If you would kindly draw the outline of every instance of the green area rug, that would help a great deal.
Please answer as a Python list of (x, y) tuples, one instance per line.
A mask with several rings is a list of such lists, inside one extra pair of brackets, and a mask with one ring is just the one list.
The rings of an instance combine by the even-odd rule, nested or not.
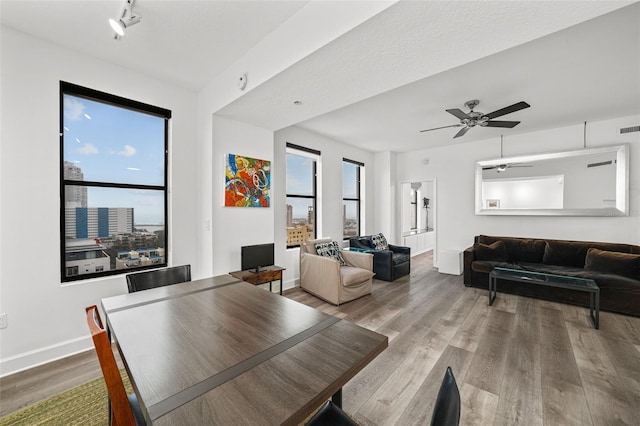
[[(104, 426), (108, 424), (107, 400), (107, 393), (104, 378), (99, 378), (61, 393), (48, 399), (44, 400), (0, 418), (0, 426), (27, 425), (31, 426), (40, 425), (89, 425)], [(123, 380), (128, 394), (133, 391), (127, 376), (123, 373)]]

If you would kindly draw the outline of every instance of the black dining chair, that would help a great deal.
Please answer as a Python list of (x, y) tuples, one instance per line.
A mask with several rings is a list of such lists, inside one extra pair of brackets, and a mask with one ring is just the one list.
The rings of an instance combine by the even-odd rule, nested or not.
[(314, 414), (311, 418), (304, 426), (358, 426), (358, 424), (353, 420), (337, 405), (331, 401), (327, 401), (318, 412)]
[(183, 266), (170, 267), (151, 271), (128, 274), (126, 278), (129, 293), (185, 282), (191, 281), (191, 272), (190, 265), (181, 265)]
[(447, 367), (436, 401), (433, 412), (431, 422), (431, 426), (458, 426), (460, 417), (460, 394), (451, 367)]

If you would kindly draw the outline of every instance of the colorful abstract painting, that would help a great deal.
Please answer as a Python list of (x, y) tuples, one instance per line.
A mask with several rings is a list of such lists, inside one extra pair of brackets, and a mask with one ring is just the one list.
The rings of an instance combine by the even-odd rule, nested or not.
[(225, 206), (236, 207), (270, 207), (270, 161), (240, 156), (241, 155), (228, 154), (226, 159), (225, 178)]

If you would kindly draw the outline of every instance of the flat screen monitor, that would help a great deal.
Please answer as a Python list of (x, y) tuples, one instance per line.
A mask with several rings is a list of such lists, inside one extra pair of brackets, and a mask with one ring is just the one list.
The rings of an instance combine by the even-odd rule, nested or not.
[(270, 266), (274, 264), (274, 243), (263, 244), (246, 246), (241, 246), (241, 270), (252, 270), (259, 271), (260, 267)]

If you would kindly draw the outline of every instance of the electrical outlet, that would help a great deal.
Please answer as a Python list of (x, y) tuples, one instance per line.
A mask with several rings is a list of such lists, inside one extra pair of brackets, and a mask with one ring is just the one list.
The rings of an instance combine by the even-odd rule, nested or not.
[(8, 324), (7, 315), (6, 313), (1, 313), (0, 316), (0, 329), (2, 329), (7, 328)]

